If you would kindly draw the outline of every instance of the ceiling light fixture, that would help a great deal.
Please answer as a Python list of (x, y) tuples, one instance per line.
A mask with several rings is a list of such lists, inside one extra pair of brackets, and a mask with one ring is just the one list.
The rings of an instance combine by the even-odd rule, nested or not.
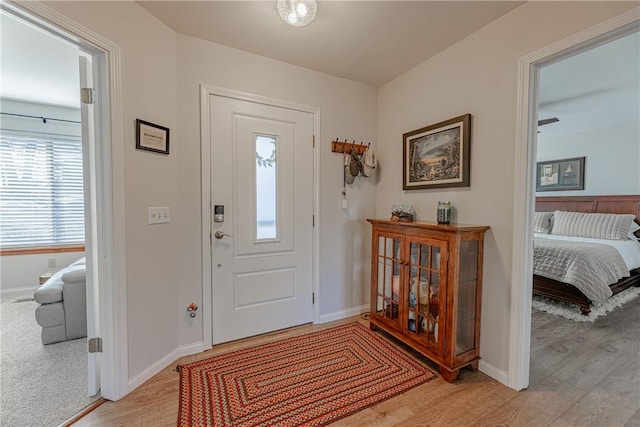
[(317, 10), (317, 5), (316, 0), (277, 0), (277, 7), (279, 15), (285, 22), (293, 26), (297, 26), (298, 27), (307, 25), (314, 20)]

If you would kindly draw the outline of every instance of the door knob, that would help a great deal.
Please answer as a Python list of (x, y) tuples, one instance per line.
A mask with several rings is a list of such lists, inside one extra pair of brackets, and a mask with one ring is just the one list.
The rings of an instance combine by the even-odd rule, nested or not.
[(217, 239), (221, 239), (225, 236), (232, 237), (232, 235), (227, 233), (225, 233), (222, 231), (217, 231), (214, 233), (214, 237)]

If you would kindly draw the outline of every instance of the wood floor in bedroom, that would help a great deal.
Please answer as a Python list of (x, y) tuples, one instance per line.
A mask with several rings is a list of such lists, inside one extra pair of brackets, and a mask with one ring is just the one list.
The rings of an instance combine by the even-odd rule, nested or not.
[[(439, 378), (337, 422), (332, 426), (626, 426), (640, 426), (640, 298), (594, 323), (578, 323), (537, 312), (533, 315), (532, 330), (531, 380), (529, 389), (519, 392), (513, 391), (480, 372), (462, 371), (456, 383), (450, 384)], [(105, 403), (73, 425), (81, 426), (175, 426), (177, 418), (179, 376), (172, 369), (176, 362), (119, 401)], [(244, 347), (322, 329), (356, 320), (368, 324), (365, 320), (356, 317), (322, 325), (310, 325), (218, 346), (210, 351), (181, 359), (181, 363), (197, 360)]]

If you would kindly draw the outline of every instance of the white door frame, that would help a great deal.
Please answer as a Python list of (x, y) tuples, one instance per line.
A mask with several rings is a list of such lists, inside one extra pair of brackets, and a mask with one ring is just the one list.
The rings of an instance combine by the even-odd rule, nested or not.
[[(91, 102), (81, 102), (81, 126), (82, 140), (84, 209), (86, 274), (85, 273), (86, 303), (86, 322), (87, 340), (99, 336), (99, 303), (96, 292), (99, 281), (94, 277), (94, 265), (98, 264), (95, 245), (97, 245), (96, 217), (94, 213), (96, 209), (95, 197), (96, 193), (95, 184), (95, 147), (96, 149), (94, 118), (96, 113)], [(100, 390), (100, 359), (98, 353), (88, 353), (88, 388), (89, 396), (96, 396)], [(80, 54), (78, 58), (79, 78), (79, 91), (83, 88), (95, 88), (93, 81), (93, 76), (98, 74), (97, 70), (86, 56)]]
[[(202, 245), (202, 286), (203, 292), (202, 301), (203, 343), (204, 349), (210, 348), (212, 344), (212, 256), (211, 233), (212, 216), (211, 185), (211, 146), (210, 142), (211, 134), (210, 130), (211, 126), (209, 100), (212, 95), (305, 112), (313, 114), (314, 118), (314, 141), (320, 141), (320, 112), (319, 108), (309, 106), (257, 95), (213, 86), (201, 83), (200, 90), (201, 142), (201, 155)], [(320, 192), (319, 179), (319, 159), (318, 150), (319, 144), (314, 144), (313, 175), (314, 206), (313, 211), (315, 222), (313, 237), (313, 279), (313, 291), (315, 295), (315, 303), (313, 307), (313, 323), (318, 323), (319, 315), (319, 272), (317, 267), (319, 263), (319, 237), (320, 233), (319, 216), (319, 196)]]
[[(120, 47), (38, 1), (27, 2), (1, 2), (0, 8), (58, 38), (65, 40), (91, 55), (98, 73), (94, 82), (96, 97), (94, 122), (96, 127), (96, 160), (93, 166), (96, 171), (96, 210), (93, 214), (97, 227), (96, 241), (98, 265), (93, 266), (98, 280), (99, 318), (103, 348), (100, 374), (101, 396), (110, 400), (117, 400), (128, 393), (128, 372), (126, 323), (126, 259), (124, 203), (124, 170), (120, 60)], [(87, 236), (87, 244), (91, 244), (92, 236)]]
[(533, 213), (535, 209), (534, 168), (536, 158), (538, 87), (540, 68), (594, 47), (640, 30), (640, 8), (635, 8), (625, 13), (519, 59), (516, 135), (513, 235), (513, 254), (511, 296), (511, 324), (509, 338), (510, 345), (508, 386), (516, 390), (521, 390), (529, 386), (531, 322), (531, 307), (533, 260), (533, 232), (526, 232), (533, 229)]

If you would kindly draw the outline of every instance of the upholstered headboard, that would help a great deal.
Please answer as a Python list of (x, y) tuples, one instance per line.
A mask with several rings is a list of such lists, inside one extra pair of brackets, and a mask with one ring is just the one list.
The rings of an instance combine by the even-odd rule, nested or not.
[[(561, 210), (575, 212), (598, 213), (629, 214), (633, 214), (636, 216), (635, 221), (640, 224), (640, 195), (622, 195), (618, 196), (577, 196), (543, 197), (536, 197), (536, 212), (552, 212), (556, 210)], [(640, 234), (640, 231), (635, 234)]]

